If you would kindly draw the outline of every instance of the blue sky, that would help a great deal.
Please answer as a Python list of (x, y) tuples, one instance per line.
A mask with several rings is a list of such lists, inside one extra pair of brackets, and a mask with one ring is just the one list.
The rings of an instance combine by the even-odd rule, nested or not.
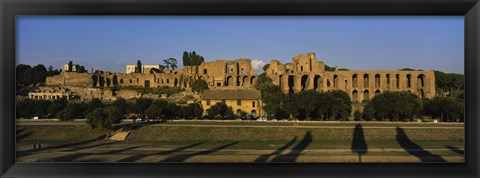
[(299, 53), (315, 52), (318, 60), (323, 60), (327, 65), (359, 70), (394, 70), (405, 67), (428, 70), (438, 70), (450, 73), (464, 73), (464, 16), (18, 16), (17, 21), (17, 63), (35, 65), (39, 63), (57, 68), (71, 60), (85, 66), (88, 70), (92, 68), (117, 72), (125, 72), (125, 64), (134, 64), (138, 58), (145, 64), (154, 64), (171, 57), (176, 58), (181, 66), (183, 51), (195, 51), (206, 58), (204, 60), (249, 58), (257, 61), (258, 68), (273, 59), (286, 63), (290, 62), (292, 57)]

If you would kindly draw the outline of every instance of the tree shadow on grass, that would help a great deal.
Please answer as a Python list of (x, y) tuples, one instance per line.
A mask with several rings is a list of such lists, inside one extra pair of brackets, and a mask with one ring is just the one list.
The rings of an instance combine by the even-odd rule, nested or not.
[(310, 131), (307, 131), (307, 132), (304, 137), (288, 154), (280, 155), (279, 155), (274, 158), (273, 158), (271, 162), (296, 162), (296, 160), (303, 150), (305, 150), (308, 146), (313, 140)]
[(254, 162), (265, 162), (271, 157), (277, 155), (279, 155), (285, 150), (296, 142), (297, 138), (298, 137), (294, 137), (294, 139), (293, 139), (289, 142), (283, 146), (279, 148), (273, 152), (272, 153), (259, 156)]
[(183, 162), (192, 157), (200, 155), (206, 155), (211, 154), (226, 148), (236, 144), (239, 142), (234, 142), (218, 147), (207, 150), (194, 153), (190, 154), (179, 155), (171, 157), (168, 158), (161, 161), (162, 162)]
[(353, 153), (357, 153), (359, 158), (359, 162), (362, 162), (362, 154), (366, 154), (368, 152), (368, 148), (367, 143), (366, 143), (364, 134), (363, 129), (361, 124), (357, 124), (355, 127), (353, 134), (352, 144), (351, 149)]
[(421, 162), (446, 162), (441, 156), (432, 154), (428, 151), (425, 150), (421, 147), (410, 140), (403, 129), (398, 126), (396, 128), (397, 134), (396, 139), (397, 141), (404, 150), (408, 153), (414, 156), (415, 156), (421, 160)]
[[(54, 162), (71, 162), (83, 157), (94, 155), (109, 155), (116, 154), (129, 151), (135, 149), (139, 147), (140, 146), (136, 146), (132, 147), (127, 147), (122, 149), (109, 151), (101, 153), (76, 153), (59, 157), (53, 159)], [(84, 160), (86, 161), (81, 161), (84, 162), (91, 162), (88, 160)]]
[(52, 146), (44, 147), (41, 149), (30, 149), (28, 150), (18, 151), (16, 156), (18, 158), (34, 154), (39, 151), (47, 151), (57, 149), (66, 148), (76, 146), (93, 143), (99, 140), (103, 140), (107, 136), (103, 135), (96, 138), (84, 141), (77, 142), (65, 144)]
[(206, 142), (199, 142), (201, 143), (197, 143), (181, 147), (176, 148), (171, 150), (164, 151), (154, 154), (140, 154), (134, 155), (120, 160), (117, 162), (135, 162), (146, 157), (154, 155), (167, 155), (172, 154), (176, 152), (182, 151), (202, 144)]
[(458, 154), (464, 155), (464, 150), (462, 150), (456, 147), (452, 146), (445, 146), (445, 147)]
[(17, 142), (22, 140), (33, 134), (33, 131), (28, 132), (17, 136), (16, 135), (16, 140)]

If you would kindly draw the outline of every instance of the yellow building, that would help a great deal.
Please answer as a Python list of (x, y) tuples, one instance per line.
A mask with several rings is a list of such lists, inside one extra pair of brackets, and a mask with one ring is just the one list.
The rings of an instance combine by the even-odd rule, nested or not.
[(201, 95), (201, 103), (204, 110), (205, 114), (207, 113), (209, 108), (217, 103), (223, 102), (228, 106), (232, 108), (237, 115), (241, 110), (245, 112), (249, 115), (251, 115), (255, 117), (260, 116), (264, 116), (265, 114), (262, 108), (263, 103), (261, 100), (261, 92), (258, 90), (205, 90)]

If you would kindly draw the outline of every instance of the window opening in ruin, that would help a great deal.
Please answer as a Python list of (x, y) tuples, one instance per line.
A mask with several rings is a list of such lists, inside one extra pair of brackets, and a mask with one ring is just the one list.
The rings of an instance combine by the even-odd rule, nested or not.
[(364, 88), (368, 88), (369, 86), (369, 76), (370, 75), (366, 74), (364, 76)]
[(411, 88), (411, 74), (407, 74), (407, 88)]

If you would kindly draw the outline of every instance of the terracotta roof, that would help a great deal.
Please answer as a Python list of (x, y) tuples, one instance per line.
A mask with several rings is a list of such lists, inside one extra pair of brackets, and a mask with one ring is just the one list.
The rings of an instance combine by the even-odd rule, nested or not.
[(202, 99), (228, 99), (232, 100), (243, 99), (261, 99), (261, 92), (258, 90), (206, 90), (201, 94)]

